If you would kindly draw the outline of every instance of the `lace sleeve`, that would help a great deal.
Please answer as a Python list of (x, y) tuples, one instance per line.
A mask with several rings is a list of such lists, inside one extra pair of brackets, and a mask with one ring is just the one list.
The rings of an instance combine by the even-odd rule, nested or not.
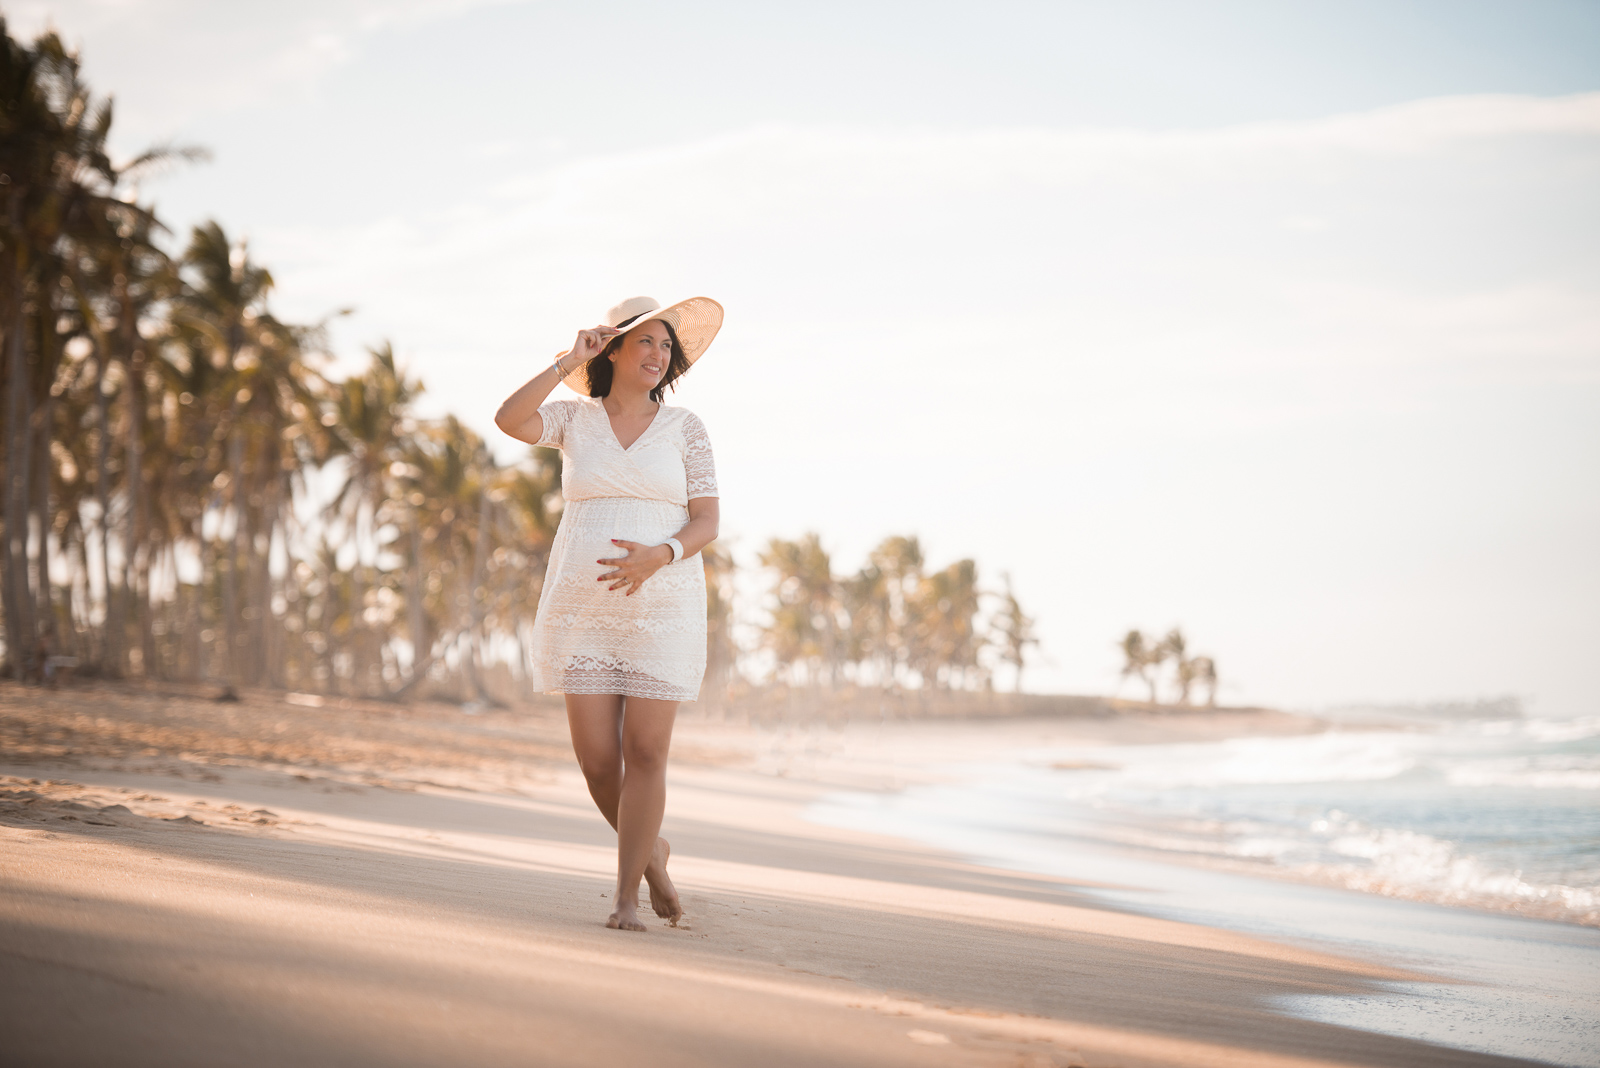
[(573, 415), (577, 402), (567, 400), (548, 401), (537, 410), (542, 422), (543, 430), (537, 445), (559, 448), (563, 446), (566, 429)]
[(719, 496), (712, 447), (704, 425), (699, 418), (691, 413), (685, 420), (683, 428), (685, 447), (684, 456), (688, 498)]

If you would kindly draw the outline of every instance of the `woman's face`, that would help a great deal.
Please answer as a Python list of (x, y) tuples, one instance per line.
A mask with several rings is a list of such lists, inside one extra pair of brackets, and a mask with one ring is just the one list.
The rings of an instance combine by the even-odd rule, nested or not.
[(643, 391), (654, 389), (668, 370), (671, 353), (671, 341), (666, 325), (659, 320), (650, 320), (634, 328), (624, 335), (616, 350), (611, 355), (613, 366), (613, 388), (620, 383)]

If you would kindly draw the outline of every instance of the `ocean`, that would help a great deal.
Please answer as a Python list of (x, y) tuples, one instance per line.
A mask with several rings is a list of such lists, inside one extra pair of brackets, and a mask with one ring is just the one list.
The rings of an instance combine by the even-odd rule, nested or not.
[(811, 805), (807, 815), (818, 822), (907, 837), (995, 865), (1112, 885), (1100, 893), (1112, 906), (1366, 954), (1453, 980), (1439, 984), (1394, 984), (1387, 997), (1284, 999), (1284, 1012), (1471, 1049), (1600, 1068), (1600, 718), (1398, 717), (1374, 725), (1369, 715), (1318, 734), (1161, 745), (1088, 745), (1014, 752), (1002, 759), (940, 765), (941, 782), (887, 794), (836, 792)]

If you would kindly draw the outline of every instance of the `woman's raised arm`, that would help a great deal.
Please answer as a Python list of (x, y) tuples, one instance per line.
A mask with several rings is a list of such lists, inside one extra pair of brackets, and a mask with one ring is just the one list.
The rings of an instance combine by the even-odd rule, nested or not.
[(621, 331), (607, 326), (598, 326), (592, 329), (580, 331), (572, 348), (556, 358), (555, 362), (528, 381), (505, 400), (496, 414), (495, 423), (505, 434), (531, 444), (537, 444), (543, 435), (543, 422), (538, 410), (562, 379), (602, 351), (607, 343)]

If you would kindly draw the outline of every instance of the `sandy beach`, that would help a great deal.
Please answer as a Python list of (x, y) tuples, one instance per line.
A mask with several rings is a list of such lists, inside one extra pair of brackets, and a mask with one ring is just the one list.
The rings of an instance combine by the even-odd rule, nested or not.
[(898, 790), (954, 754), (1070, 739), (1121, 743), (1312, 730), (1306, 721), (1265, 713), (758, 726), (685, 714), (676, 735), (666, 833), (688, 920), (638, 935), (604, 929), (614, 865), (612, 834), (592, 808), (570, 756), (559, 705), (482, 713), (248, 692), (235, 704), (183, 687), (35, 689), (0, 683), (0, 1017), (7, 1065), (503, 1064), (1156, 1066), (1473, 1065), (1528, 1063), (1292, 1017), (1273, 999), (1308, 994), (1356, 996), (1440, 978), (1383, 961), (1143, 914), (1108, 904), (1091, 882), (981, 866), (910, 841), (820, 825), (803, 817), (806, 806), (835, 790)]

